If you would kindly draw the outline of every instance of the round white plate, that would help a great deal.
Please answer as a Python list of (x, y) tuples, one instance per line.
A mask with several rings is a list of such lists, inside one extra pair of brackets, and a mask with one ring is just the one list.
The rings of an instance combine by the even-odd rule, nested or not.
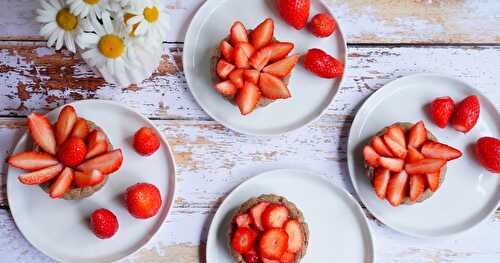
[[(215, 83), (212, 79), (210, 71), (210, 60), (214, 50), (218, 47), (220, 41), (226, 37), (233, 22), (239, 20), (248, 28), (254, 28), (266, 18), (272, 18), (275, 23), (275, 37), (280, 41), (287, 41), (295, 43), (295, 47), (291, 54), (305, 54), (310, 48), (321, 48), (341, 61), (346, 62), (346, 45), (340, 27), (332, 37), (321, 39), (315, 37), (306, 29), (299, 31), (286, 24), (276, 11), (274, 5), (275, 1), (263, 0), (242, 1), (238, 0), (210, 0), (205, 2), (195, 15), (190, 25), (185, 38), (183, 62), (187, 83), (194, 97), (198, 103), (211, 117), (225, 126), (240, 133), (255, 135), (275, 135), (285, 133), (301, 127), (311, 122), (322, 115), (332, 101), (340, 86), (342, 79), (329, 80), (320, 78), (309, 72), (302, 65), (297, 65), (290, 78), (289, 87), (293, 97), (285, 100), (279, 100), (266, 107), (261, 107), (245, 117), (241, 115), (237, 106), (233, 105), (214, 90)], [(315, 0), (311, 11), (311, 17), (318, 12), (329, 12), (326, 6), (319, 1)]]
[[(348, 144), (348, 167), (352, 182), (361, 200), (374, 216), (389, 227), (406, 234), (419, 237), (437, 237), (455, 234), (462, 232), (476, 225), (493, 213), (499, 205), (500, 195), (500, 176), (491, 173), (482, 168), (475, 159), (472, 146), (480, 137), (487, 136), (500, 137), (500, 117), (495, 107), (487, 98), (464, 82), (449, 77), (432, 74), (418, 74), (399, 79), (388, 84), (379, 90), (368, 99), (358, 112), (351, 127)], [(442, 142), (450, 145), (461, 150), (464, 154), (460, 159), (448, 162), (447, 178), (438, 190), (429, 200), (410, 206), (404, 205), (394, 208), (386, 200), (382, 201), (376, 197), (370, 182), (365, 174), (363, 163), (362, 149), (369, 141), (372, 136), (381, 129), (395, 122), (416, 122), (423, 119), (427, 128)], [(457, 102), (472, 94), (478, 95), (481, 103), (481, 116), (475, 128), (467, 134), (460, 133), (449, 126), (442, 130), (432, 122), (425, 110), (425, 106), (437, 97), (444, 96), (450, 96)]]
[[(155, 128), (159, 135), (163, 134), (150, 121), (134, 111), (119, 104), (111, 101), (89, 100), (72, 103), (78, 115), (94, 122), (105, 131), (114, 147), (122, 149), (124, 159), (122, 166), (119, 171), (111, 175), (104, 187), (89, 198), (78, 201), (53, 200), (39, 186), (27, 186), (20, 183), (17, 178), (23, 171), (9, 167), (7, 179), (7, 192), (10, 209), (16, 224), (24, 236), (31, 244), (51, 258), (63, 262), (81, 263), (88, 262), (112, 262), (123, 258), (137, 251), (149, 241), (159, 229), (165, 219), (174, 199), (175, 179), (175, 166), (172, 152), (165, 138), (161, 136), (162, 145), (158, 151), (152, 156), (145, 158), (136, 153), (131, 144), (131, 139), (138, 128), (145, 126)], [(153, 218), (146, 220), (139, 220), (132, 217), (122, 203), (122, 195), (126, 188), (138, 182), (147, 182), (156, 185), (161, 192), (163, 203), (159, 213)], [(98, 239), (90, 230), (88, 225), (90, 213), (99, 208), (106, 208), (115, 213), (119, 222), (119, 230), (112, 239), (102, 240)], [(14, 152), (27, 151), (28, 137), (26, 133), (19, 141)], [(47, 117), (54, 123), (57, 119), (60, 108), (47, 113)]]
[(234, 262), (229, 253), (229, 247), (227, 237), (227, 230), (230, 225), (231, 216), (242, 203), (251, 198), (270, 193), (284, 196), (290, 201), (296, 204), (303, 214), (310, 231), (309, 247), (305, 256), (301, 262), (305, 263), (320, 262), (336, 262), (365, 263), (374, 262), (374, 245), (369, 226), (363, 212), (357, 202), (343, 189), (331, 184), (315, 172), (300, 170), (290, 170), (276, 170), (263, 173), (248, 180), (240, 185), (227, 196), (217, 211), (211, 223), (208, 235), (206, 252), (207, 263), (230, 263)]

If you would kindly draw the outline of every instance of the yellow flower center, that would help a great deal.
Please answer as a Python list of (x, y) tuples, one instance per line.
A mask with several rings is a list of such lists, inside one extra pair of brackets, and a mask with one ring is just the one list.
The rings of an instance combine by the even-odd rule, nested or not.
[[(129, 34), (130, 37), (135, 37), (135, 31), (137, 28), (139, 24), (140, 23), (137, 23), (132, 26), (132, 30)], [(126, 25), (128, 21), (128, 20), (133, 17), (136, 15), (134, 15), (129, 13), (125, 13), (124, 16), (124, 21)]]
[(90, 5), (98, 4), (100, 1), (101, 0), (84, 0), (82, 1)]
[(155, 7), (150, 8), (148, 7), (144, 9), (143, 13), (145, 20), (151, 23), (153, 23), (157, 21), (159, 17), (159, 10)]
[(109, 34), (102, 36), (98, 43), (98, 48), (101, 53), (102, 54), (106, 57), (111, 59), (115, 59), (119, 57), (123, 54), (125, 46), (123, 40), (119, 37), (115, 35)]
[(60, 10), (59, 10), (56, 16), (56, 21), (59, 27), (65, 30), (66, 31), (70, 31), (76, 28), (78, 21), (77, 17), (70, 12), (69, 8), (64, 8)]

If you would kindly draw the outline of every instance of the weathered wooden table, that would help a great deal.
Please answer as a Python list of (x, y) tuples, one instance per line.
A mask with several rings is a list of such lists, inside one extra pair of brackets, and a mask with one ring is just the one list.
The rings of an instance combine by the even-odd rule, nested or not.
[[(468, 82), (483, 92), (500, 108), (500, 0), (327, 0), (343, 27), (349, 41), (347, 80), (324, 116), (313, 124), (285, 136), (268, 138), (246, 136), (232, 132), (210, 119), (195, 102), (186, 85), (181, 62), (184, 34), (191, 18), (203, 0), (166, 0), (173, 15), (173, 29), (164, 45), (165, 57), (158, 71), (141, 85), (123, 89), (106, 83), (95, 76), (79, 57), (45, 47), (45, 41), (38, 36), (39, 27), (34, 20), (38, 0), (1, 0), (0, 6), (0, 158), (5, 159), (25, 129), (25, 116), (32, 111), (44, 112), (74, 100), (93, 98), (120, 101), (152, 119), (172, 145), (178, 167), (178, 180), (177, 197), (170, 216), (155, 239), (129, 262), (204, 262), (204, 244), (211, 219), (222, 200), (237, 185), (252, 176), (267, 170), (286, 167), (307, 168), (318, 170), (334, 184), (344, 187), (355, 196), (346, 168), (346, 145), (349, 128), (357, 109), (368, 96), (388, 82), (402, 76), (420, 72), (446, 73)], [(426, 240), (411, 238), (389, 229), (366, 212), (375, 237), (377, 262), (500, 262), (500, 210), (472, 231), (457, 237), (439, 240)], [(10, 214), (5, 189), (7, 166), (1, 162), (0, 214), (0, 262), (53, 262), (23, 239)]]

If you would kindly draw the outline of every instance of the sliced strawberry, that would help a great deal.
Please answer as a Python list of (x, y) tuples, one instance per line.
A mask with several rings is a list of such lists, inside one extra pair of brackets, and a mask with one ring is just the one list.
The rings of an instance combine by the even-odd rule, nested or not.
[(406, 157), (406, 162), (409, 163), (414, 163), (419, 161), (426, 158), (426, 157), (413, 147), (412, 146), (408, 146), (408, 153)]
[(55, 126), (55, 134), (57, 145), (59, 145), (63, 143), (70, 134), (73, 128), (73, 127), (77, 120), (77, 115), (75, 110), (73, 106), (67, 105), (61, 111)]
[(58, 164), (53, 166), (52, 166), (39, 170), (25, 174), (19, 176), (18, 178), (20, 182), (24, 184), (31, 185), (41, 184), (49, 181), (54, 178), (63, 170), (64, 166), (62, 164)]
[(259, 71), (252, 69), (248, 69), (250, 70), (245, 70), (243, 76), (245, 81), (247, 81), (251, 82), (257, 86), (259, 81), (260, 75)]
[(221, 53), (226, 60), (226, 61), (231, 62), (233, 62), (233, 47), (227, 41), (223, 40), (224, 41), (221, 41), (219, 48), (221, 52)]
[(288, 247), (289, 237), (286, 231), (282, 229), (270, 229), (264, 233), (259, 242), (258, 249), (262, 257), (273, 260), (279, 260), (284, 253)]
[(262, 257), (259, 259), (263, 262), (261, 263), (280, 263), (280, 261), (278, 260), (273, 260)]
[(393, 125), (389, 127), (386, 132), (385, 135), (388, 135), (392, 139), (403, 147), (406, 148), (406, 142), (405, 133), (403, 129), (398, 125)]
[(234, 62), (237, 68), (242, 69), (246, 69), (250, 68), (249, 59), (248, 55), (247, 54), (248, 51), (246, 50), (240, 45), (241, 46), (236, 46), (234, 49), (233, 56)]
[(302, 226), (299, 221), (298, 221), (294, 219), (287, 221), (283, 227), (288, 235), (288, 246), (287, 251), (292, 253), (296, 253), (300, 251), (302, 249), (304, 242), (305, 238), (305, 234), (303, 229)]
[(224, 59), (220, 59), (217, 64), (216, 68), (217, 74), (221, 79), (226, 79), (231, 72), (235, 69), (235, 66), (231, 64), (225, 60)]
[(75, 185), (79, 187), (80, 188), (92, 186), (100, 184), (105, 179), (106, 175), (102, 173), (98, 170), (93, 170), (90, 172), (85, 172), (75, 171), (74, 175), (74, 179)]
[(283, 78), (289, 75), (296, 65), (300, 57), (300, 55), (295, 55), (283, 59), (265, 67), (263, 69), (264, 72), (269, 73), (277, 77), (282, 78)]
[(252, 112), (256, 107), (260, 99), (261, 95), (261, 93), (258, 87), (254, 84), (250, 82), (245, 82), (244, 87), (240, 89), (235, 99), (235, 102), (238, 106), (242, 115), (246, 115)]
[(396, 156), (398, 158), (403, 159), (406, 157), (407, 153), (406, 147), (404, 146), (403, 146), (391, 138), (394, 138), (392, 137), (387, 134), (386, 133), (383, 137), (383, 139), (385, 143), (391, 151), (395, 157)]
[(58, 164), (58, 162), (56, 158), (49, 154), (44, 152), (38, 152), (33, 151), (29, 152), (23, 152), (13, 155), (9, 157), (8, 162), (11, 166), (21, 169), (29, 171), (33, 171), (49, 167)]
[(233, 82), (229, 80), (215, 84), (215, 90), (221, 94), (229, 96), (235, 95), (237, 91), (237, 89)]
[(287, 87), (282, 81), (282, 80), (270, 74), (266, 73), (261, 73), (260, 75), (259, 86), (263, 96), (269, 99), (275, 100), (278, 99), (283, 99), (290, 98), (291, 96), (290, 92)]
[(54, 132), (49, 120), (44, 116), (40, 114), (35, 113), (31, 113), (28, 117), (28, 125), (29, 131), (35, 143), (39, 146), (45, 151), (53, 155), (57, 154), (56, 153), (56, 142)]
[(285, 206), (277, 204), (272, 204), (268, 206), (267, 206), (266, 210), (262, 213), (261, 219), (264, 229), (277, 228), (281, 228), (286, 221), (288, 221), (289, 216), (289, 212), (287, 208)]
[(257, 237), (257, 233), (253, 229), (242, 227), (238, 228), (237, 228), (233, 235), (233, 237), (231, 243), (232, 248), (236, 251), (241, 254), (244, 254), (250, 251), (254, 248), (256, 239)]
[(70, 167), (66, 167), (59, 175), (55, 181), (51, 184), (49, 191), (49, 195), (50, 197), (55, 199), (60, 198), (64, 195), (71, 186), (73, 180), (74, 174), (73, 176), (73, 171)]
[(265, 20), (254, 29), (250, 35), (250, 41), (255, 48), (259, 49), (265, 46), (271, 42), (273, 38), (274, 32), (274, 21), (269, 18)]
[(385, 157), (380, 157), (379, 160), (379, 165), (383, 167), (388, 169), (393, 172), (399, 172), (403, 170), (405, 162), (401, 159)]
[(440, 172), (436, 172), (434, 173), (430, 173), (426, 174), (426, 181), (430, 191), (434, 192), (439, 188), (440, 180)]
[(232, 45), (235, 46), (237, 43), (242, 42), (249, 42), (248, 37), (248, 33), (245, 27), (240, 21), (236, 21), (232, 26), (230, 30), (230, 37)]
[(89, 133), (89, 127), (87, 122), (88, 121), (82, 118), (78, 118), (75, 124), (71, 133), (70, 137), (75, 137), (83, 139), (81, 140), (86, 140), (87, 137)]
[(421, 197), (425, 190), (426, 186), (426, 180), (427, 182), (426, 176), (422, 174), (417, 174), (419, 175), (411, 175), (410, 177), (409, 186), (410, 188), (409, 193), (409, 197), (412, 202), (415, 202)]
[(373, 136), (375, 137), (372, 137), (371, 144), (372, 148), (380, 155), (384, 157), (394, 157), (394, 156), (390, 150), (385, 144), (381, 138), (382, 137), (377, 136)]
[(255, 52), (256, 48), (249, 43), (243, 42), (236, 44), (236, 47), (243, 49), (248, 58), (250, 58)]
[(286, 251), (281, 257), (279, 261), (281, 263), (294, 263), (296, 258), (296, 255), (297, 254)]
[(77, 169), (83, 172), (89, 173), (93, 170), (98, 170), (104, 174), (109, 174), (114, 172), (118, 170), (121, 166), (123, 160), (122, 151), (119, 149), (117, 149), (89, 160), (79, 165)]
[(245, 227), (250, 228), (250, 226), (253, 222), (251, 216), (247, 213), (243, 213), (245, 214), (241, 214), (236, 217), (235, 221), (238, 227)]
[(246, 263), (261, 263), (260, 257), (259, 256), (255, 249), (253, 249), (248, 252), (242, 255)]
[(381, 200), (385, 199), (388, 183), (391, 175), (389, 170), (384, 168), (376, 168), (372, 183), (376, 194)]
[(420, 121), (417, 123), (410, 129), (408, 137), (408, 145), (409, 145), (415, 148), (419, 148), (427, 139), (427, 130), (425, 126), (423, 121)]
[(251, 208), (249, 212), (254, 224), (257, 228), (258, 229), (262, 231), (264, 229), (262, 223), (262, 219), (261, 221), (262, 214), (270, 203), (266, 202), (260, 202), (260, 203)]
[(398, 173), (391, 176), (388, 183), (387, 190), (387, 199), (391, 205), (396, 207), (402, 203), (405, 196), (405, 188), (408, 178), (408, 174), (404, 171), (402, 171)]
[(265, 47), (254, 53), (254, 54), (249, 60), (249, 64), (254, 68), (259, 71), (261, 71), (268, 63), (271, 57), (272, 53), (272, 49), (268, 48), (269, 47)]
[(423, 146), (421, 150), (423, 155), (427, 158), (442, 159), (448, 161), (456, 159), (461, 157), (462, 156), (462, 152), (457, 149), (454, 148), (445, 144), (440, 143), (431, 141), (427, 141)]
[(100, 130), (95, 128), (89, 136), (87, 146), (87, 153), (85, 157), (85, 159), (89, 159), (106, 152), (108, 151), (109, 144), (106, 135)]
[(413, 175), (414, 174), (423, 174), (439, 172), (442, 167), (446, 164), (446, 161), (441, 159), (424, 159), (414, 163), (406, 163), (405, 168), (406, 172)]
[(278, 61), (288, 56), (289, 53), (293, 50), (294, 46), (294, 44), (289, 42), (274, 42), (266, 46), (271, 49), (271, 57), (270, 62), (273, 62)]
[(372, 147), (367, 145), (367, 146), (364, 147), (363, 151), (364, 159), (369, 166), (376, 167), (378, 166), (378, 160), (380, 157), (380, 156)]
[(229, 74), (229, 78), (232, 82), (238, 89), (243, 88), (244, 84), (244, 74), (245, 70), (243, 69), (238, 69), (236, 70), (235, 70)]

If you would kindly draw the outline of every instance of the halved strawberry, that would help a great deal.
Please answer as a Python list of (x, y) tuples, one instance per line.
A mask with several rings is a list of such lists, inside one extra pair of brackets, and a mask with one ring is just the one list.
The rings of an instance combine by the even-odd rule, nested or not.
[(295, 55), (283, 59), (267, 66), (263, 68), (263, 72), (269, 73), (277, 77), (282, 78), (283, 78), (289, 75), (296, 65), (300, 57), (300, 55)]
[(23, 170), (32, 171), (41, 169), (56, 165), (58, 162), (56, 158), (48, 153), (31, 151), (32, 152), (23, 152), (13, 155), (9, 157), (8, 162), (10, 165)]
[(405, 188), (408, 178), (408, 174), (404, 171), (402, 171), (398, 173), (391, 176), (388, 183), (387, 190), (387, 199), (391, 205), (396, 207), (402, 203), (405, 196)]
[(28, 125), (29, 131), (35, 143), (39, 146), (45, 151), (53, 155), (57, 154), (56, 153), (56, 142), (54, 132), (49, 120), (43, 115), (36, 113), (31, 113), (28, 117)]
[(89, 129), (88, 124), (86, 120), (82, 118), (78, 118), (75, 124), (71, 133), (70, 137), (75, 137), (83, 139), (81, 140), (86, 140), (87, 137), (89, 133)]
[(58, 145), (62, 144), (68, 137), (72, 131), (73, 127), (77, 120), (77, 115), (75, 109), (70, 105), (68, 105), (63, 108), (59, 114), (59, 116), (55, 126), (55, 136), (57, 144)]
[(262, 219), (261, 221), (262, 214), (270, 203), (266, 202), (260, 202), (260, 203), (251, 208), (249, 213), (253, 221), (253, 223), (257, 228), (258, 229), (262, 231), (264, 229), (262, 223)]
[(403, 147), (406, 148), (406, 141), (405, 134), (404, 130), (398, 125), (396, 124), (389, 127), (386, 132), (385, 135), (388, 135), (392, 139)]
[(215, 84), (215, 90), (221, 94), (230, 96), (235, 95), (238, 89), (237, 88), (233, 83), (232, 81), (228, 80)]
[(426, 177), (426, 181), (430, 191), (434, 192), (439, 188), (440, 180), (440, 172), (437, 172), (433, 173), (429, 173), (425, 175)]
[(250, 41), (255, 48), (259, 49), (265, 46), (271, 42), (273, 38), (274, 32), (274, 21), (269, 18), (265, 20), (254, 29), (250, 35)]
[(408, 163), (405, 165), (405, 169), (407, 173), (412, 174), (423, 174), (439, 172), (442, 167), (446, 164), (446, 161), (441, 159), (424, 159), (414, 163)]
[(77, 169), (83, 172), (89, 173), (93, 170), (98, 170), (104, 174), (109, 174), (114, 172), (118, 170), (121, 166), (123, 159), (121, 148), (116, 150), (112, 151), (89, 160), (79, 165)]
[(296, 258), (296, 255), (297, 254), (286, 251), (281, 257), (279, 261), (281, 263), (294, 263)]
[(385, 144), (381, 138), (382, 137), (377, 136), (373, 136), (375, 137), (372, 137), (371, 144), (372, 148), (380, 155), (386, 157), (394, 157), (394, 156), (390, 150)]
[(265, 232), (261, 238), (259, 242), (258, 250), (261, 256), (268, 259), (275, 260), (279, 260), (284, 253), (288, 249), (289, 236), (285, 230), (276, 228), (278, 229), (271, 229)]
[(74, 175), (74, 179), (75, 185), (79, 187), (80, 188), (96, 185), (100, 183), (105, 179), (106, 175), (102, 173), (98, 170), (93, 170), (90, 172), (85, 172), (75, 171)]
[(409, 163), (414, 163), (423, 159), (425, 159), (425, 156), (418, 151), (418, 150), (413, 147), (409, 145), (408, 148), (408, 153), (406, 157), (406, 162)]
[(425, 126), (423, 121), (420, 121), (414, 125), (410, 130), (408, 136), (408, 145), (413, 147), (415, 148), (419, 148), (427, 139), (427, 130)]
[(100, 130), (95, 128), (89, 136), (87, 144), (87, 153), (85, 157), (85, 159), (89, 159), (106, 152), (108, 151), (109, 144), (106, 135)]
[(403, 170), (405, 162), (401, 159), (385, 157), (380, 157), (378, 162), (380, 166), (381, 166), (388, 169), (393, 172), (399, 172)]
[(21, 183), (29, 185), (34, 185), (44, 183), (54, 178), (63, 170), (64, 166), (61, 164), (56, 164), (58, 165), (51, 166), (43, 169), (28, 173), (20, 175), (18, 178)]
[(367, 146), (364, 147), (363, 152), (364, 159), (369, 166), (376, 167), (379, 165), (378, 160), (380, 157), (380, 156), (372, 147), (367, 145)]
[(391, 175), (389, 170), (384, 168), (376, 168), (374, 176), (372, 182), (376, 195), (381, 199), (385, 199), (388, 183)]
[(216, 68), (217, 74), (221, 79), (226, 79), (231, 72), (235, 69), (235, 66), (223, 59), (220, 59), (217, 64)]
[(409, 197), (412, 202), (415, 202), (421, 197), (425, 190), (426, 186), (426, 176), (422, 174), (417, 174), (419, 175), (411, 175), (410, 177), (409, 186), (410, 188), (409, 193)]
[(261, 95), (261, 93), (258, 87), (254, 84), (250, 82), (245, 82), (244, 87), (240, 89), (236, 96), (235, 101), (235, 102), (238, 106), (242, 115), (246, 115), (252, 112), (256, 107), (260, 99)]
[(233, 55), (233, 59), (237, 68), (242, 69), (246, 69), (250, 68), (249, 59), (248, 55), (247, 54), (247, 50), (246, 50), (240, 45), (241, 46), (236, 46), (234, 49)]
[(392, 137), (387, 134), (386, 134), (382, 136), (385, 143), (391, 151), (395, 157), (396, 156), (398, 158), (403, 159), (406, 157), (407, 153), (406, 147), (399, 144), (399, 143), (392, 139)]
[(294, 44), (289, 42), (274, 42), (266, 46), (267, 47), (271, 49), (271, 57), (270, 62), (274, 62), (282, 59), (288, 56), (289, 53), (293, 50), (294, 46)]
[(305, 237), (304, 231), (300, 222), (294, 219), (287, 221), (284, 226), (285, 231), (288, 235), (288, 246), (287, 251), (292, 253), (296, 253), (300, 251), (302, 248), (304, 243)]
[(268, 63), (270, 59), (272, 54), (272, 50), (269, 48), (265, 47), (254, 53), (254, 54), (248, 61), (251, 66), (259, 71), (261, 71)]
[(231, 62), (233, 62), (233, 47), (226, 40), (222, 40), (219, 46), (221, 53), (226, 60), (226, 61)]
[(245, 42), (240, 42), (242, 43), (238, 43), (235, 47), (236, 47), (243, 50), (249, 59), (255, 52), (256, 48), (249, 43)]
[(248, 213), (244, 213), (244, 214), (237, 215), (235, 221), (238, 227), (245, 227), (250, 228), (250, 226), (253, 222), (251, 217)]
[(236, 21), (232, 26), (230, 30), (230, 37), (232, 45), (235, 46), (237, 43), (242, 42), (249, 42), (248, 39), (248, 33), (245, 27), (240, 21)]
[(50, 197), (55, 199), (60, 198), (64, 195), (71, 186), (73, 179), (73, 171), (70, 167), (66, 167), (59, 175), (56, 180), (52, 183), (49, 189), (49, 195)]
[(237, 228), (233, 235), (233, 237), (231, 243), (232, 248), (236, 251), (241, 254), (244, 254), (250, 251), (254, 248), (256, 239), (257, 237), (257, 233), (253, 229), (242, 227), (238, 227), (240, 228)]
[(269, 99), (275, 100), (278, 99), (283, 99), (290, 98), (291, 96), (290, 92), (287, 87), (282, 81), (282, 80), (270, 74), (266, 73), (261, 73), (260, 75), (259, 86), (263, 96)]
[(457, 149), (454, 148), (445, 144), (440, 143), (431, 141), (427, 141), (423, 146), (421, 150), (422, 154), (427, 158), (442, 159), (448, 161), (456, 159), (461, 157), (462, 156), (462, 152)]
[(289, 212), (287, 208), (285, 206), (277, 204), (270, 204), (262, 214), (261, 218), (264, 229), (277, 228), (281, 228), (286, 221), (287, 221), (289, 216)]
[(247, 81), (251, 82), (256, 85), (258, 85), (259, 80), (260, 76), (260, 72), (254, 69), (247, 69), (249, 70), (245, 70), (243, 76), (244, 76), (244, 80)]
[(229, 78), (232, 82), (238, 89), (243, 88), (244, 84), (244, 69), (237, 69), (233, 71), (229, 74)]

